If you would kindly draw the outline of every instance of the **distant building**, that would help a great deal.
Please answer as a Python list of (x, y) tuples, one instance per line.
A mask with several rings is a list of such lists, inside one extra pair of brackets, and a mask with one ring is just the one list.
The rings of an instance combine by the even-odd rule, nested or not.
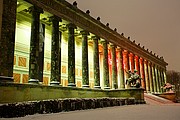
[(130, 37), (126, 38), (123, 34), (119, 34), (116, 28), (113, 30), (109, 28), (109, 24), (105, 25), (100, 21), (100, 16), (96, 19), (90, 16), (90, 12), (89, 10), (85, 12), (81, 11), (76, 3), (72, 5), (64, 0), (2, 0), (0, 4), (0, 78), (0, 82), (13, 81), (16, 83), (39, 83), (45, 85), (60, 85), (65, 86), (94, 88), (105, 89), (122, 89), (126, 88), (125, 81), (128, 77), (127, 71), (131, 70), (132, 71), (137, 70), (142, 79), (140, 82), (145, 91), (153, 93), (161, 93), (162, 91), (161, 87), (166, 81), (166, 68), (167, 64), (162, 57), (159, 57), (133, 41), (130, 40)]

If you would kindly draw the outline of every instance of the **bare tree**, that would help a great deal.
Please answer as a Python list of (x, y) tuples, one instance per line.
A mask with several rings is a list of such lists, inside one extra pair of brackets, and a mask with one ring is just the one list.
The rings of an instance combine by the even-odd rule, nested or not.
[(175, 85), (176, 101), (178, 101), (176, 102), (180, 101), (180, 72), (175, 71), (171, 70), (170, 70), (168, 71), (167, 72), (167, 82), (172, 84)]

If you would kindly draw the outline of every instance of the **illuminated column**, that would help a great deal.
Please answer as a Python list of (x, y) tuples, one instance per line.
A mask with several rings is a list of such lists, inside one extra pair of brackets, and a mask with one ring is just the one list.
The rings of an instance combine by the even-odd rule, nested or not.
[(93, 41), (93, 59), (94, 63), (93, 61), (94, 71), (94, 88), (100, 88), (98, 89), (102, 88), (100, 86), (100, 75), (99, 60), (99, 48), (98, 44), (99, 38), (96, 36), (94, 36), (92, 37)]
[(77, 27), (73, 24), (71, 23), (67, 25), (68, 31), (68, 86), (73, 87), (77, 86), (76, 85), (75, 82), (76, 84), (75, 79), (75, 41), (74, 43), (75, 39), (74, 34), (74, 29)]
[[(163, 85), (167, 83), (166, 80), (166, 69), (163, 68), (162, 71), (163, 83)], [(164, 92), (165, 92), (164, 88), (163, 91)]]
[[(162, 86), (164, 86), (165, 82), (164, 73), (164, 69), (163, 67), (161, 72), (162, 80)], [(164, 89), (162, 89), (163, 91), (164, 93)]]
[(134, 72), (134, 54), (132, 53), (129, 54), (129, 58), (130, 68), (128, 68), (132, 71), (130, 72)]
[(148, 68), (148, 61), (146, 60), (144, 60), (144, 66), (145, 76), (146, 90), (148, 93), (150, 91), (149, 86), (149, 81)]
[[(141, 75), (140, 74), (140, 67), (139, 60), (139, 56), (135, 55), (135, 69), (137, 70), (137, 74)], [(140, 82), (141, 82), (141, 81), (140, 80)]]
[(109, 72), (108, 57), (108, 52), (107, 41), (105, 40), (100, 41), (102, 42), (103, 48), (103, 70), (104, 84), (104, 89), (110, 89), (109, 84)]
[(16, 18), (17, 0), (0, 0), (0, 82), (13, 82), (13, 67), (14, 55), (15, 37), (16, 19)]
[(163, 68), (161, 68), (161, 74), (162, 82), (162, 86), (165, 84), (163, 72)]
[(159, 81), (158, 70), (157, 65), (155, 65), (155, 70), (156, 80), (157, 92), (158, 94), (160, 91)]
[(30, 48), (29, 70), (29, 81), (27, 82), (32, 83), (38, 84), (39, 82), (38, 78), (39, 76), (38, 77), (39, 70), (38, 61), (38, 57), (39, 57), (37, 53), (39, 53), (39, 34), (40, 18), (40, 13), (43, 13), (43, 10), (35, 6), (31, 7), (32, 18), (31, 29), (31, 33)]
[(140, 58), (140, 75), (142, 79), (141, 78), (141, 82), (142, 88), (146, 89), (145, 79), (144, 66), (144, 59), (142, 58)]
[(164, 82), (167, 83), (167, 78), (166, 73), (166, 69), (163, 70)]
[(83, 83), (82, 87), (89, 87), (89, 76), (88, 61), (88, 39), (87, 35), (89, 35), (89, 33), (85, 31), (83, 31), (81, 32), (82, 36), (82, 85)]
[(161, 89), (162, 85), (163, 87), (162, 82), (161, 69), (159, 66), (158, 71), (159, 81), (160, 91), (162, 94), (162, 87)]
[(152, 69), (152, 63), (150, 61), (148, 64), (148, 70), (149, 80), (149, 84), (151, 94), (153, 92), (154, 92), (153, 86), (153, 82)]
[[(123, 63), (124, 67), (123, 65), (124, 71), (124, 78), (126, 81), (128, 77), (129, 79), (129, 74), (127, 73), (129, 70), (129, 59), (128, 52), (129, 51), (125, 50), (123, 52)], [(127, 85), (126, 88), (128, 87)]]
[(116, 61), (116, 53), (115, 46), (112, 44), (110, 44), (112, 53), (112, 82), (113, 80), (112, 84), (113, 82), (112, 87), (113, 88), (117, 89), (117, 68), (116, 64), (117, 66)]
[(59, 67), (60, 69), (59, 62), (59, 42), (60, 38), (59, 33), (59, 21), (61, 21), (57, 16), (53, 16), (52, 18), (51, 16), (52, 26), (52, 39), (51, 43), (52, 41), (51, 48), (51, 80), (50, 85), (59, 85), (60, 81), (59, 83), (60, 80), (59, 79)]
[(156, 80), (155, 67), (155, 66), (152, 62), (152, 77), (153, 83), (153, 87), (155, 94), (157, 91), (157, 86), (156, 83), (157, 85)]
[(124, 75), (123, 62), (123, 56), (122, 52), (123, 50), (119, 47), (117, 47), (117, 51), (118, 53), (117, 57), (118, 61), (118, 80), (121, 82), (118, 82), (118, 88), (122, 89), (125, 88)]
[(59, 64), (59, 69), (58, 67), (59, 75), (59, 81), (61, 86), (62, 86), (61, 79), (61, 41), (62, 33), (63, 32), (59, 31), (59, 37), (60, 35), (59, 42), (59, 58), (58, 56), (59, 60), (58, 58)]
[(39, 30), (40, 34), (39, 32), (40, 36), (39, 42), (40, 40), (39, 45), (39, 55), (38, 60), (39, 70), (38, 74), (39, 78), (38, 76), (39, 82), (43, 83), (41, 82), (43, 82), (43, 77), (44, 63), (44, 49), (45, 35), (45, 24), (40, 23), (40, 32)]

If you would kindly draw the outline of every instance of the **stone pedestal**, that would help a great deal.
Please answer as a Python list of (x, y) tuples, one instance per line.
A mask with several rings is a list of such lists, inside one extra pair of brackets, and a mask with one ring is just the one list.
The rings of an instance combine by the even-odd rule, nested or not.
[(60, 82), (58, 81), (52, 81), (51, 80), (50, 85), (55, 86), (59, 86), (60, 84)]
[(13, 80), (13, 77), (1, 76), (0, 77), (0, 83), (6, 82), (5, 83), (9, 82), (13, 82), (14, 78)]
[(30, 84), (39, 84), (39, 80), (37, 79), (29, 79), (28, 82)]

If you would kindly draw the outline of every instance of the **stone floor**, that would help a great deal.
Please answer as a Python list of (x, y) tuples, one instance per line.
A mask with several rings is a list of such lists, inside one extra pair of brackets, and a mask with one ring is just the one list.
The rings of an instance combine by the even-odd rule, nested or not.
[(23, 117), (17, 118), (0, 118), (0, 120), (180, 120), (180, 112), (179, 114), (180, 108), (180, 104), (178, 103), (174, 103), (172, 104), (164, 104), (166, 105), (158, 104), (160, 105), (156, 104), (150, 105), (151, 104), (139, 105), (130, 105), (120, 106), (114, 107), (102, 108), (87, 110), (75, 111), (65, 112), (50, 114), (39, 114), (31, 115)]
[(135, 105), (128, 105), (112, 107), (102, 108), (86, 110), (76, 111), (64, 112), (49, 114), (41, 114), (29, 115), (24, 117), (14, 118), (0, 118), (0, 120), (180, 120), (180, 103), (175, 103), (165, 100), (161, 98), (158, 98), (152, 95), (146, 94), (145, 95), (145, 99), (147, 104)]

